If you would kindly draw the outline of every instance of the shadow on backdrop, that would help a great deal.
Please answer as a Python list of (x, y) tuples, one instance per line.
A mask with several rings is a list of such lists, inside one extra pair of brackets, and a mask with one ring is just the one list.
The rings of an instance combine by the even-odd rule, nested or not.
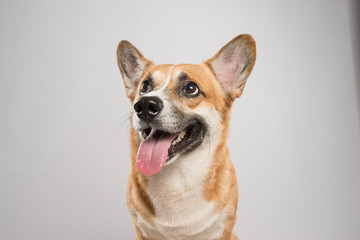
[(358, 110), (359, 124), (360, 122), (360, 29), (360, 1), (356, 0), (351, 0), (351, 2), (349, 6), (350, 8), (350, 12), (351, 34), (353, 49), (354, 73), (355, 75), (355, 82), (357, 97)]

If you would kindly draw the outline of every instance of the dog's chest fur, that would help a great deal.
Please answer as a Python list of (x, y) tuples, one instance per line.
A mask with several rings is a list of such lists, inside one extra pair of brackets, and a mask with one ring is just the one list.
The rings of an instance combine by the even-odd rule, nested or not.
[(211, 161), (214, 155), (213, 150), (209, 150), (209, 144), (203, 144), (198, 150), (178, 160), (164, 171), (160, 172), (157, 176), (148, 179), (148, 194), (155, 208), (155, 216), (151, 223), (146, 222), (139, 214), (137, 217), (137, 223), (141, 230), (143, 235), (151, 239), (214, 239), (218, 237), (222, 234), (227, 211), (220, 212), (216, 212), (214, 203), (204, 199), (204, 195), (203, 188), (206, 177), (211, 166)]

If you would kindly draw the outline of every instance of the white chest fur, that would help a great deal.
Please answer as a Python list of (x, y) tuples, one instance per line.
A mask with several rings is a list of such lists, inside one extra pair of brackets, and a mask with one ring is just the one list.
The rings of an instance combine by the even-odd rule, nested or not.
[(214, 204), (205, 200), (203, 194), (203, 188), (206, 177), (210, 167), (213, 154), (209, 147), (209, 143), (205, 142), (197, 150), (178, 159), (154, 176), (149, 177), (148, 186), (148, 194), (155, 208), (156, 217), (154, 219), (153, 223), (146, 223), (139, 215), (137, 219), (137, 224), (140, 228), (144, 236), (154, 239), (209, 239), (214, 239), (222, 235), (223, 229), (223, 223), (226, 217), (226, 212), (222, 213), (215, 213)]

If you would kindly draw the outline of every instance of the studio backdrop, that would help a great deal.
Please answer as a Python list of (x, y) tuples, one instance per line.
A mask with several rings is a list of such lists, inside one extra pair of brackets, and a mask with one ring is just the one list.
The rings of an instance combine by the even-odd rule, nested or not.
[(129, 136), (131, 106), (127, 98), (116, 60), (116, 50), (118, 42), (125, 39), (131, 42), (148, 58), (156, 63), (200, 63), (214, 55), (221, 47), (237, 35), (244, 33), (251, 34), (257, 43), (257, 60), (242, 95), (232, 107), (228, 144), (237, 175), (239, 187), (238, 218), (234, 230), (240, 239), (253, 240), (356, 240), (360, 239), (360, 173), (359, 84), (356, 80), (359, 66), (357, 25), (355, 3), (341, 0), (291, 1), (229, 1), (160, 1), (73, 1), (5, 0), (0, 3), (0, 240), (106, 240), (133, 239), (136, 234), (126, 204), (126, 188), (130, 165)]

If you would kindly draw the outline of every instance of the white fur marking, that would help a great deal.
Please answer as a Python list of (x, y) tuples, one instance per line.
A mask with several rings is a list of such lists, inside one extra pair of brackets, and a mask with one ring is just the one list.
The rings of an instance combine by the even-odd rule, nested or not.
[(162, 87), (157, 91), (160, 91), (166, 88), (169, 83), (171, 79), (172, 68), (173, 70), (174, 66), (173, 66), (172, 66), (169, 71), (169, 73), (165, 83), (163, 87)]

